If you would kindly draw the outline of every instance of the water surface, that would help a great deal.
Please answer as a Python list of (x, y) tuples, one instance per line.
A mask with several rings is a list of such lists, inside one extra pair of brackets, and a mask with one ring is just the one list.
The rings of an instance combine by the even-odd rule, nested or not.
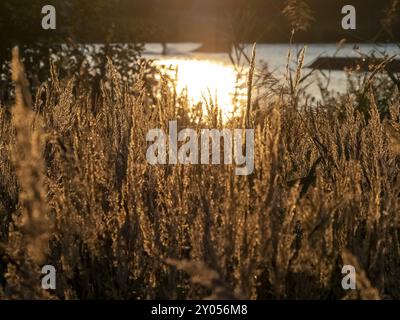
[[(179, 91), (186, 90), (189, 98), (195, 103), (202, 101), (206, 97), (210, 96), (218, 100), (218, 104), (227, 116), (233, 109), (232, 99), (237, 92), (237, 74), (227, 53), (198, 53), (194, 51), (202, 44), (193, 43), (173, 44), (167, 44), (167, 55), (162, 55), (162, 46), (158, 44), (146, 44), (145, 57), (154, 59), (157, 64), (166, 66), (176, 70), (177, 86)], [(400, 48), (394, 44), (377, 45), (371, 44), (347, 44), (339, 48), (334, 44), (296, 44), (291, 46), (291, 62), (295, 61), (301, 49), (306, 47), (306, 53), (304, 62), (305, 68), (320, 56), (355, 57), (360, 57), (360, 54), (374, 54), (379, 57), (383, 53), (399, 57), (400, 53)], [(256, 59), (258, 68), (266, 64), (275, 77), (282, 80), (285, 76), (289, 44), (257, 44)], [(345, 73), (336, 71), (332, 72), (327, 71), (323, 74), (329, 76), (329, 85), (321, 72), (316, 72), (308, 81), (309, 85), (308, 92), (316, 98), (320, 97), (318, 86), (318, 79), (326, 83), (329, 89), (338, 92), (344, 92), (347, 88), (347, 81)], [(250, 56), (251, 47), (250, 44), (247, 48), (247, 52)], [(311, 69), (304, 68), (304, 74)]]

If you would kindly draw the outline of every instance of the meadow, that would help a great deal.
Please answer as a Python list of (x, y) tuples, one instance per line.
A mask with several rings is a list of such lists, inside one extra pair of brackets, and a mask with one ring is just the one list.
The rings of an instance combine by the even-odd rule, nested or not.
[[(252, 95), (257, 71), (252, 57), (247, 74), (247, 100), (241, 107), (242, 113), (224, 122), (216, 102), (211, 99), (204, 102), (207, 113), (202, 105), (191, 105), (186, 96), (177, 94), (172, 80), (162, 76), (157, 86), (149, 86), (144, 70), (139, 69), (132, 84), (128, 86), (109, 58), (97, 97), (73, 77), (62, 77), (53, 66), (50, 80), (42, 83), (32, 95), (17, 49), (13, 51), (12, 75), (15, 86), (15, 102), (0, 106), (0, 299), (369, 299), (400, 299), (400, 200), (400, 94), (379, 65), (344, 94), (336, 95), (324, 92), (322, 101), (315, 103), (305, 95), (302, 87), (304, 51), (298, 56), (293, 71), (288, 67), (286, 81), (269, 89), (269, 94), (258, 97)], [(254, 174), (247, 176), (236, 176), (234, 165), (149, 165), (146, 160), (146, 133), (155, 127), (167, 130), (169, 121), (175, 121), (183, 128), (202, 129), (255, 128)], [(40, 283), (42, 265), (54, 265), (57, 271), (57, 289), (48, 291), (42, 290)], [(357, 290), (344, 291), (341, 285), (343, 265), (354, 265), (357, 271)]]

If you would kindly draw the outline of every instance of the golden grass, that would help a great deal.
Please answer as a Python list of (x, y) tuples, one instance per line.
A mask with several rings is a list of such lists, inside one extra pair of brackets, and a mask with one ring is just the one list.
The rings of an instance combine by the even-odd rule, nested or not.
[[(112, 64), (108, 64), (108, 79), (103, 79), (102, 92), (97, 102), (92, 104), (90, 92), (76, 86), (73, 79), (58, 79), (53, 69), (50, 85), (42, 85), (34, 103), (29, 97), (21, 65), (15, 51), (13, 69), (17, 100), (11, 115), (4, 107), (0, 108), (0, 255), (0, 276), (3, 298), (116, 299), (180, 298), (187, 299), (218, 298), (276, 299), (299, 298), (317, 299), (376, 298), (400, 298), (399, 199), (400, 185), (398, 149), (387, 147), (394, 141), (381, 121), (373, 95), (367, 95), (371, 108), (368, 120), (358, 110), (357, 103), (351, 96), (317, 108), (310, 108), (288, 92), (297, 94), (298, 78), (277, 97), (266, 98), (264, 117), (255, 120), (255, 173), (249, 177), (235, 176), (233, 166), (151, 166), (146, 163), (146, 134), (149, 129), (166, 127), (169, 120), (178, 119), (181, 127), (223, 127), (216, 110), (207, 117), (198, 112), (191, 112), (187, 99), (172, 94), (168, 83), (164, 83), (157, 104), (149, 104), (140, 74), (134, 90), (138, 94), (129, 94)], [(360, 289), (349, 293), (341, 289), (341, 266), (353, 262), (359, 270)], [(46, 294), (40, 289), (40, 266), (51, 263), (58, 271), (57, 290)], [(251, 100), (250, 96), (245, 119), (233, 119), (224, 126), (239, 128), (252, 122)], [(397, 94), (389, 119), (394, 127), (399, 125), (400, 98)], [(303, 61), (304, 51), (298, 63)]]

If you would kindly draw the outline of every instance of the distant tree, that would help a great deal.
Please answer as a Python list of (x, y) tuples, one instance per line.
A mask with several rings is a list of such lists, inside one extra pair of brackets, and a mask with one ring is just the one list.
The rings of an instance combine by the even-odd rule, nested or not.
[(392, 41), (396, 41), (400, 43), (399, 39), (396, 40), (396, 36), (394, 31), (400, 24), (400, 0), (390, 0), (390, 2), (385, 9), (384, 12), (383, 16), (381, 20), (382, 31), (387, 33)]
[[(137, 38), (139, 28), (135, 28), (126, 22), (129, 1), (123, 0), (93, 0), (89, 1), (73, 0), (0, 0), (0, 29), (5, 36), (0, 42), (0, 100), (7, 100), (10, 85), (9, 64), (11, 53), (11, 48), (16, 45), (20, 47), (30, 82), (34, 88), (48, 78), (50, 67), (50, 57), (58, 67), (62, 76), (76, 75), (77, 81), (87, 81), (92, 87), (94, 92), (99, 91), (100, 79), (104, 76), (106, 71), (107, 57), (111, 57), (124, 78), (128, 78), (130, 74), (137, 72), (139, 68), (138, 60), (144, 46), (131, 41)], [(57, 20), (57, 30), (42, 30), (41, 23), (43, 16), (42, 7), (49, 4), (56, 8)], [(103, 44), (94, 50), (89, 50), (88, 45), (93, 47), (94, 44)]]
[(293, 30), (298, 31), (307, 31), (310, 27), (312, 22), (315, 20), (313, 16), (314, 13), (307, 1), (303, 0), (288, 0), (286, 3), (284, 10), (283, 8), (283, 13), (289, 21)]

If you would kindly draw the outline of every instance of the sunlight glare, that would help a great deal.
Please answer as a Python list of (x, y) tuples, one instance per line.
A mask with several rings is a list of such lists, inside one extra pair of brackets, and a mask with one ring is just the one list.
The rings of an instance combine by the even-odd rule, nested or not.
[[(213, 102), (217, 99), (219, 108), (222, 110), (223, 119), (229, 118), (235, 110), (233, 100), (237, 85), (237, 79), (235, 71), (233, 67), (225, 64), (207, 60), (171, 59), (167, 59), (157, 61), (158, 64), (178, 70), (177, 79), (177, 87), (178, 93), (182, 93), (186, 89), (189, 101), (195, 104), (201, 102), (205, 99), (209, 100), (211, 96)], [(171, 76), (174, 76), (174, 72)]]

